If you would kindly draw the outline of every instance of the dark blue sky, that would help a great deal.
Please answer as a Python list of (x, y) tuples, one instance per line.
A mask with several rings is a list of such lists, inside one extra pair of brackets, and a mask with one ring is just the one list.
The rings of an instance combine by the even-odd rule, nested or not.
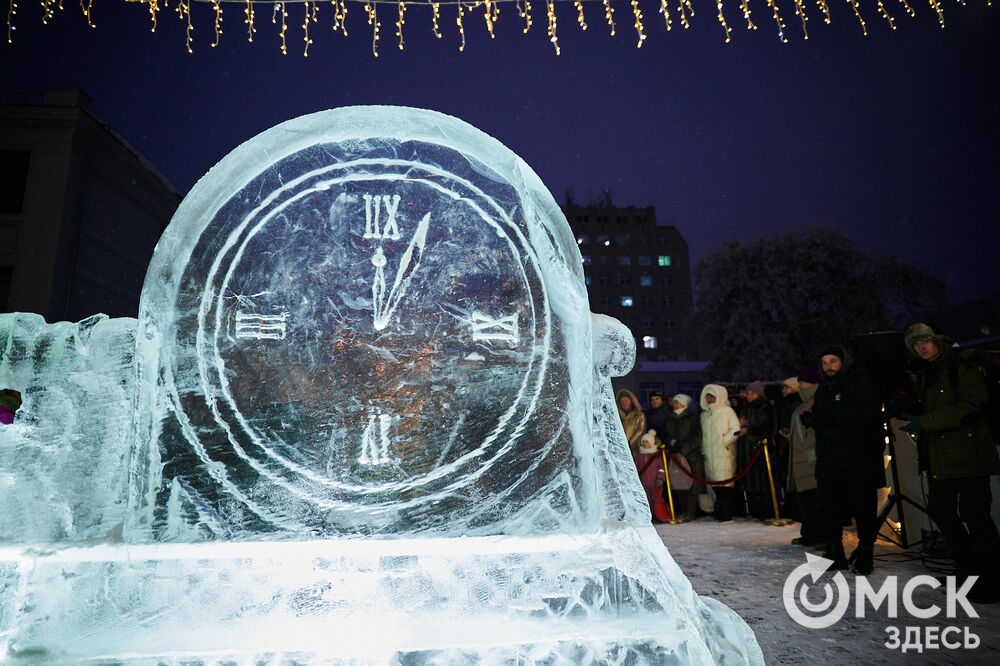
[(870, 34), (865, 38), (847, 2), (830, 1), (833, 25), (824, 25), (815, 2), (806, 2), (810, 39), (805, 42), (791, 0), (779, 2), (789, 43), (781, 44), (764, 0), (750, 0), (757, 31), (747, 32), (737, 1), (724, 3), (733, 42), (724, 44), (713, 1), (697, 0), (691, 29), (684, 31), (673, 6), (674, 29), (667, 34), (655, 0), (640, 0), (648, 38), (638, 50), (628, 2), (615, 2), (617, 35), (610, 37), (599, 2), (584, 3), (589, 30), (580, 31), (572, 3), (558, 3), (560, 57), (546, 38), (544, 3), (534, 2), (533, 25), (527, 36), (513, 4), (504, 4), (491, 41), (480, 9), (465, 17), (466, 50), (460, 54), (455, 6), (441, 6), (441, 40), (431, 34), (429, 7), (411, 7), (406, 14), (404, 51), (395, 47), (395, 6), (381, 5), (380, 58), (372, 58), (370, 29), (359, 4), (349, 3), (348, 37), (332, 33), (333, 6), (321, 4), (308, 59), (301, 56), (302, 5), (289, 5), (288, 55), (283, 57), (267, 5), (256, 5), (256, 43), (247, 44), (241, 5), (226, 3), (220, 47), (213, 48), (212, 6), (194, 2), (194, 55), (185, 52), (183, 25), (172, 10), (160, 12), (158, 32), (150, 33), (147, 8), (114, 0), (95, 0), (91, 30), (74, 2), (43, 26), (37, 4), (20, 3), (14, 46), (0, 45), (0, 86), (80, 85), (95, 100), (90, 110), (128, 140), (184, 192), (232, 148), (276, 123), (313, 111), (351, 104), (395, 104), (430, 108), (454, 115), (498, 138), (532, 165), (560, 203), (571, 186), (580, 202), (608, 187), (617, 205), (655, 205), (659, 219), (673, 222), (688, 239), (694, 260), (715, 249), (723, 240), (749, 238), (823, 219), (845, 231), (862, 246), (884, 250), (946, 279), (951, 301), (996, 293), (1000, 216), (1000, 54), (997, 40), (1000, 7), (973, 0), (965, 7), (946, 0), (944, 31), (926, 3), (911, 2), (918, 16), (910, 20), (897, 0), (885, 3), (900, 28), (892, 32), (869, 0), (860, 6)]

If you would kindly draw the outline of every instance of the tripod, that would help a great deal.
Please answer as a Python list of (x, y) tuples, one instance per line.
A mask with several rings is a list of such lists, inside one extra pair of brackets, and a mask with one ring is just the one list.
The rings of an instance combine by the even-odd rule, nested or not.
[(880, 526), (885, 523), (891, 510), (898, 505), (899, 511), (899, 524), (898, 528), (890, 524), (891, 529), (898, 535), (898, 541), (889, 537), (885, 537), (890, 541), (904, 548), (918, 544), (919, 540), (912, 543), (908, 541), (905, 518), (903, 510), (904, 502), (909, 504), (920, 511), (927, 513), (926, 508), (904, 494), (899, 489), (900, 485), (895, 447), (895, 436), (891, 425), (886, 421), (887, 440), (893, 483), (886, 503), (878, 515), (877, 525)]

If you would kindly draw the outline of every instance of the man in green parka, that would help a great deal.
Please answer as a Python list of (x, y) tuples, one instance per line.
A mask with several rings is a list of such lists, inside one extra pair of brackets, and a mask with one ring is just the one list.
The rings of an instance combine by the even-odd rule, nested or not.
[(921, 360), (918, 397), (920, 412), (917, 416), (903, 416), (909, 420), (901, 429), (916, 434), (921, 468), (928, 473), (928, 512), (951, 547), (960, 586), (971, 574), (979, 577), (967, 596), (972, 601), (993, 602), (1000, 600), (1000, 536), (991, 516), (990, 475), (1000, 473), (1000, 459), (986, 423), (987, 394), (985, 382), (978, 366), (962, 357), (961, 352), (951, 347), (950, 340), (925, 324), (917, 323), (907, 329), (904, 338), (907, 349)]

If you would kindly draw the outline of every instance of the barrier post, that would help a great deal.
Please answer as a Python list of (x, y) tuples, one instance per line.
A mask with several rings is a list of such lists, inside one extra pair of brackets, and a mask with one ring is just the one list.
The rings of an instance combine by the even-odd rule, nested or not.
[(769, 452), (769, 445), (767, 439), (763, 439), (762, 442), (772, 501), (774, 514), (774, 518), (763, 520), (765, 524), (777, 526), (782, 526), (790, 524), (792, 520), (780, 517), (772, 469)]
[(686, 519), (682, 519), (678, 518), (674, 507), (672, 492), (672, 488), (670, 480), (668, 459), (665, 446), (661, 446), (661, 455), (663, 460), (666, 485), (669, 505), (671, 513), (671, 519), (665, 522), (669, 524), (680, 524), (686, 522)]

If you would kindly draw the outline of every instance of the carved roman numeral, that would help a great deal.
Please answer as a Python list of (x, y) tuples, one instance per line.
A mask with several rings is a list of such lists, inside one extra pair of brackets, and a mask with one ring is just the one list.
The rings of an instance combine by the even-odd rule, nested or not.
[(479, 312), (473, 312), (471, 320), (473, 337), (473, 341), (496, 342), (503, 342), (517, 344), (518, 340), (518, 334), (517, 315), (504, 316), (497, 319)]
[[(364, 194), (366, 226), (364, 235), (364, 239), (382, 239), (397, 240), (401, 237), (396, 220), (396, 215), (401, 199), (400, 195), (378, 195)], [(387, 215), (383, 226), (380, 220), (383, 206)]]
[(237, 339), (268, 339), (281, 340), (285, 339), (287, 328), (287, 312), (275, 315), (263, 315), (251, 312), (237, 312), (235, 316), (235, 335)]
[(388, 454), (392, 416), (388, 414), (378, 413), (372, 409), (368, 416), (368, 422), (362, 435), (362, 443), (358, 463), (364, 465), (379, 465), (391, 462)]

